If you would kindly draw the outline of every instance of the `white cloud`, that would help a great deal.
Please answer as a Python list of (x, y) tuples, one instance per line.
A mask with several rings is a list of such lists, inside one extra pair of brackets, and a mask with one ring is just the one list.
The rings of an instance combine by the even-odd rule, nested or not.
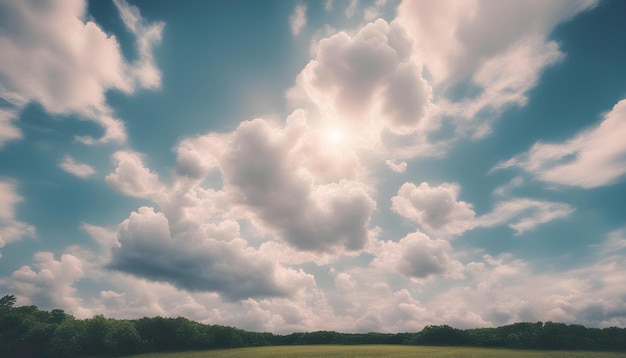
[(303, 28), (307, 22), (306, 12), (307, 8), (305, 4), (298, 4), (294, 9), (293, 13), (289, 18), (291, 30), (293, 36), (298, 36)]
[(88, 317), (92, 314), (90, 310), (83, 308), (83, 302), (75, 296), (76, 288), (72, 285), (84, 277), (81, 259), (69, 254), (63, 254), (59, 260), (55, 260), (54, 255), (49, 252), (39, 252), (34, 255), (34, 266), (23, 266), (8, 277), (2, 279), (0, 283), (8, 287), (16, 296), (21, 304), (30, 304), (35, 305), (42, 309), (60, 308), (72, 312), (82, 318)]
[(601, 243), (596, 245), (592, 245), (592, 247), (597, 247), (602, 254), (609, 254), (613, 255), (623, 251), (626, 249), (626, 228), (622, 228), (609, 233), (605, 241)]
[[(124, 59), (118, 42), (115, 37), (107, 35), (98, 25), (91, 21), (85, 21), (87, 5), (84, 0), (70, 0), (59, 3), (55, 2), (43, 7), (28, 3), (12, 0), (4, 5), (5, 16), (14, 19), (6, 24), (9, 28), (0, 37), (0, 51), (3, 55), (3, 60), (0, 64), (0, 74), (3, 78), (1, 94), (4, 99), (20, 108), (30, 101), (37, 101), (49, 112), (55, 114), (75, 113), (81, 118), (90, 120), (102, 126), (106, 132), (101, 138), (81, 137), (76, 138), (86, 143), (105, 142), (122, 142), (127, 139), (123, 123), (115, 117), (112, 110), (106, 103), (105, 93), (112, 88), (126, 93), (131, 93), (138, 87), (156, 88), (161, 80), (153, 75), (158, 73), (152, 62), (151, 47), (160, 40), (162, 24), (145, 25), (136, 8), (128, 7), (125, 1), (115, 1), (127, 27), (137, 36), (137, 44), (140, 56), (137, 64), (128, 64)], [(134, 14), (137, 25), (133, 29), (127, 20), (129, 12)]]
[(439, 235), (450, 236), (462, 235), (465, 231), (480, 227), (491, 227), (506, 224), (519, 235), (534, 229), (541, 224), (568, 217), (574, 210), (569, 204), (525, 198), (508, 198), (497, 201), (492, 211), (477, 217), (476, 216), (471, 204), (457, 200), (460, 189), (457, 184), (444, 183), (439, 186), (431, 188), (428, 183), (422, 182), (419, 187), (411, 183), (404, 183), (398, 191), (398, 195), (392, 198), (392, 210), (402, 216), (415, 222), (428, 231)]
[[(499, 1), (488, 0), (470, 1), (410, 1), (403, 1), (398, 10), (399, 19), (407, 28), (415, 41), (415, 53), (422, 61), (437, 83), (459, 80), (485, 70), (490, 60), (510, 51), (531, 38), (538, 37), (546, 37), (556, 25), (595, 5), (598, 1), (581, 0), (573, 1), (563, 0), (546, 2), (542, 1), (528, 1), (520, 2), (511, 0)], [(530, 64), (525, 57), (522, 64)]]
[(310, 100), (322, 114), (321, 120), (329, 127), (336, 127), (350, 134), (360, 146), (373, 146), (380, 141), (380, 132), (386, 129), (398, 134), (407, 134), (427, 126), (427, 114), (430, 109), (431, 89), (422, 77), (421, 65), (410, 57), (411, 43), (402, 27), (395, 23), (388, 24), (384, 20), (380, 19), (365, 26), (353, 37), (342, 31), (320, 41), (315, 59), (309, 62), (296, 79), (296, 85), (288, 94), (294, 106), (306, 105)]
[(422, 282), (440, 275), (456, 278), (462, 278), (462, 272), (463, 268), (462, 264), (450, 257), (452, 249), (448, 241), (439, 239), (434, 240), (420, 232), (414, 232), (403, 238), (397, 243), (392, 241), (376, 242), (371, 250), (376, 257), (372, 262), (371, 265), (378, 268), (395, 270), (401, 274), (417, 282)]
[(162, 185), (159, 181), (158, 175), (154, 173), (144, 166), (143, 161), (143, 156), (139, 153), (127, 151), (118, 151), (111, 156), (117, 165), (114, 172), (107, 175), (105, 179), (108, 184), (116, 190), (129, 196), (142, 197), (146, 198), (150, 197), (161, 190)]
[[(468, 277), (465, 285), (461, 285), (440, 293), (424, 304), (432, 310), (440, 312), (439, 320), (458, 327), (495, 326), (520, 322), (550, 321), (581, 324), (594, 327), (623, 326), (626, 322), (626, 318), (623, 313), (626, 306), (624, 299), (626, 283), (619, 264), (624, 257), (602, 258), (595, 264), (567, 271), (547, 272), (536, 272), (530, 263), (514, 258), (507, 253), (496, 257), (485, 255), (482, 261), (472, 262), (467, 265)], [(473, 313), (474, 319), (466, 319), (468, 312)]]
[(129, 65), (129, 71), (131, 75), (142, 88), (157, 89), (161, 87), (161, 74), (153, 59), (153, 48), (160, 43), (163, 29), (165, 25), (161, 22), (148, 23), (141, 15), (139, 9), (135, 6), (129, 5), (126, 0), (114, 0), (114, 3), (127, 29), (135, 36), (138, 53), (138, 57), (135, 62)]
[[(477, 140), (491, 133), (490, 123), (498, 113), (508, 105), (525, 106), (528, 91), (535, 86), (542, 70), (564, 58), (557, 43), (547, 38), (554, 27), (581, 12), (594, 6), (598, 1), (592, 0), (566, 1), (496, 1), (488, 0), (466, 1), (402, 1), (398, 11), (398, 20), (408, 31), (414, 43), (413, 54), (424, 66), (432, 81), (435, 92), (439, 94), (437, 104), (445, 116), (453, 117), (455, 137), (469, 135)], [(453, 103), (446, 98), (446, 91), (461, 83), (468, 85), (477, 94), (465, 96)]]
[(343, 290), (348, 290), (353, 289), (357, 286), (355, 282), (352, 278), (350, 274), (344, 272), (340, 272), (335, 278), (335, 285), (338, 289)]
[(407, 167), (407, 163), (404, 161), (403, 161), (399, 163), (396, 162), (391, 160), (388, 160), (385, 162), (389, 168), (390, 169), (395, 172), (397, 173), (401, 173), (405, 172)]
[(380, 17), (381, 13), (381, 8), (385, 6), (387, 4), (388, 0), (376, 0), (374, 4), (374, 5), (366, 7), (364, 10), (363, 14), (365, 20), (370, 21), (375, 20), (376, 18)]
[(461, 188), (456, 184), (443, 183), (439, 186), (431, 188), (426, 181), (417, 186), (411, 183), (406, 183), (402, 185), (398, 191), (398, 195), (392, 198), (392, 210), (404, 217), (414, 221), (418, 223), (427, 230), (438, 234), (449, 235), (458, 235), (474, 227), (474, 221), (475, 213), (473, 210), (472, 205), (463, 201), (456, 201)]
[(354, 14), (359, 3), (359, 0), (350, 0), (350, 2), (346, 8), (344, 12), (344, 13), (347, 18), (351, 18)]
[(518, 235), (535, 228), (539, 225), (554, 220), (568, 217), (574, 210), (569, 204), (524, 198), (516, 198), (510, 200), (497, 203), (493, 210), (489, 213), (481, 216), (477, 219), (477, 225), (485, 227), (491, 227), (505, 223), (509, 223), (508, 226), (514, 230)]
[(504, 196), (509, 194), (514, 188), (521, 186), (524, 182), (523, 178), (518, 176), (518, 177), (513, 178), (510, 182), (493, 190), (492, 194), (500, 196)]
[(6, 180), (0, 180), (0, 249), (8, 243), (14, 242), (26, 236), (31, 237), (36, 237), (36, 231), (35, 227), (24, 222), (19, 221), (16, 219), (15, 208), (23, 199), (17, 192), (16, 184), (14, 181)]
[(543, 181), (556, 184), (574, 186), (585, 188), (593, 188), (612, 184), (623, 178), (626, 173), (626, 120), (626, 100), (620, 100), (598, 126), (584, 131), (572, 138), (560, 143), (535, 143), (528, 152), (518, 155), (507, 161), (498, 164), (491, 170), (513, 167), (519, 167)]
[(84, 179), (94, 175), (96, 173), (94, 169), (90, 165), (82, 163), (76, 162), (70, 155), (66, 155), (63, 160), (59, 165), (62, 169), (69, 173), (74, 175), (82, 179)]
[(13, 123), (17, 119), (17, 115), (14, 110), (9, 110), (4, 108), (0, 108), (0, 150), (4, 146), (6, 142), (18, 139), (22, 137), (22, 134), (19, 128)]
[(248, 208), (254, 216), (268, 226), (277, 237), (302, 250), (321, 252), (330, 252), (340, 248), (351, 250), (361, 249), (367, 240), (370, 216), (375, 207), (375, 202), (368, 196), (368, 188), (357, 181), (344, 179), (325, 184), (319, 184), (315, 179), (315, 172), (302, 165), (303, 158), (299, 140), (304, 139), (297, 122), (289, 121), (284, 130), (273, 128), (265, 121), (258, 119), (253, 121), (241, 123), (227, 143), (219, 159), (225, 189), (234, 196), (234, 200)]

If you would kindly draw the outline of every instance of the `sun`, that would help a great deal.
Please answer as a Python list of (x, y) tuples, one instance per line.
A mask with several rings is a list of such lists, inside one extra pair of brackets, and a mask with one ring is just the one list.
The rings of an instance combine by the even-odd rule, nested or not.
[(329, 131), (329, 137), (331, 141), (336, 142), (341, 142), (344, 138), (345, 136), (343, 131), (339, 129), (334, 129)]

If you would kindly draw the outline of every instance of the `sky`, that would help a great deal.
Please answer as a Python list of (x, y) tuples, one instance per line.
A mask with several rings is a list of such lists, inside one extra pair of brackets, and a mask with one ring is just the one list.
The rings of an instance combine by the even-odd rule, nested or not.
[(0, 0), (0, 295), (14, 294), (18, 304), (61, 309), (83, 319), (100, 313), (108, 317), (183, 316), (196, 321), (278, 333), (321, 330), (348, 332), (406, 332), (444, 323), (459, 328), (498, 326), (523, 321), (553, 321), (597, 327), (626, 327), (626, 29), (624, 1), (571, 0), (529, 1), (497, 0), (437, 1), (402, 0), (256, 1), (49, 0), (39, 1)]

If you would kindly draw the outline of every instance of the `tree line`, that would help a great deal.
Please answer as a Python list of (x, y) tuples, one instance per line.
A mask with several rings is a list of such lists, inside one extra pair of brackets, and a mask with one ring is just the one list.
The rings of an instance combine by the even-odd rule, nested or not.
[(0, 357), (58, 357), (119, 356), (152, 352), (177, 351), (276, 345), (353, 344), (455, 345), (489, 347), (504, 347), (522, 349), (558, 349), (626, 351), (626, 328), (611, 327), (602, 329), (551, 322), (519, 323), (494, 328), (458, 329), (446, 325), (428, 326), (416, 333), (374, 333), (352, 334), (324, 331), (295, 333), (284, 335), (246, 331), (232, 327), (203, 324), (183, 318), (146, 317), (132, 320), (113, 319), (98, 315), (88, 319), (78, 319), (58, 309), (48, 311), (40, 310), (35, 306), (14, 307), (16, 299), (12, 294), (0, 298)]

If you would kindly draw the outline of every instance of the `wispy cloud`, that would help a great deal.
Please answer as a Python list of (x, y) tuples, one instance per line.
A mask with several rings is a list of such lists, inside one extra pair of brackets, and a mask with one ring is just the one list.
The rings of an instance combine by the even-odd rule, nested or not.
[(96, 172), (93, 167), (87, 164), (83, 163), (76, 162), (70, 155), (66, 155), (63, 160), (59, 165), (62, 169), (69, 173), (74, 175), (82, 179), (84, 179), (94, 175)]
[(298, 4), (294, 9), (294, 11), (289, 18), (291, 30), (293, 36), (298, 36), (306, 24), (307, 22), (306, 12), (307, 8), (305, 4)]
[(613, 108), (599, 125), (584, 131), (572, 138), (560, 143), (535, 143), (528, 152), (516, 156), (495, 166), (492, 171), (506, 168), (519, 167), (543, 181), (556, 184), (574, 186), (585, 188), (593, 188), (613, 184), (626, 174), (626, 110), (626, 100), (621, 100)]

